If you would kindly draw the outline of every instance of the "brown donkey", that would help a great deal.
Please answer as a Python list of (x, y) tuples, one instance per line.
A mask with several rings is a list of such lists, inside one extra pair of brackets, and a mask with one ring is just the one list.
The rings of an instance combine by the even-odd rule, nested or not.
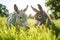
[[(39, 24), (38, 23), (46, 25), (45, 24), (47, 18), (48, 18), (48, 22), (46, 27), (51, 28), (52, 28), (52, 33), (54, 34), (56, 34), (56, 38), (57, 38), (60, 32), (60, 29), (55, 26), (55, 25), (48, 14), (44, 12), (41, 6), (41, 5), (38, 4), (37, 7), (38, 5), (39, 10), (38, 10), (31, 6), (32, 9), (36, 12), (35, 17), (36, 22), (35, 20), (35, 26)], [(49, 26), (50, 25), (52, 26)], [(54, 32), (55, 30), (55, 33)]]
[(38, 11), (36, 8), (35, 8), (31, 6), (31, 7), (34, 11), (35, 13), (36, 11), (35, 17), (34, 15), (35, 19), (35, 26), (39, 24), (37, 23), (44, 24), (45, 24), (47, 17), (50, 23), (52, 22), (52, 21), (50, 17), (46, 12), (45, 14), (45, 10), (44, 12), (41, 6), (42, 5), (37, 4), (37, 5), (39, 9)]

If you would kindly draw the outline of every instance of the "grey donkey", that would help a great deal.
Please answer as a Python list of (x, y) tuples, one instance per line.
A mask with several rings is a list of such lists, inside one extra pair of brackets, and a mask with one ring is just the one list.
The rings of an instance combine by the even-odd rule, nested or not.
[(7, 24), (6, 22), (7, 26), (15, 25), (14, 26), (20, 25), (26, 27), (30, 28), (28, 27), (27, 16), (25, 13), (28, 7), (28, 4), (24, 10), (19, 10), (16, 4), (14, 6), (15, 13), (14, 11), (13, 14), (10, 15), (7, 19)]

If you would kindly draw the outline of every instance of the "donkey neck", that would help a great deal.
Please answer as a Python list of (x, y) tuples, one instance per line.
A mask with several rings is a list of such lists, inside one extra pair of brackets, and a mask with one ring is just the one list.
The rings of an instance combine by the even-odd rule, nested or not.
[(16, 25), (16, 13), (13, 13), (12, 16), (12, 24), (15, 25)]

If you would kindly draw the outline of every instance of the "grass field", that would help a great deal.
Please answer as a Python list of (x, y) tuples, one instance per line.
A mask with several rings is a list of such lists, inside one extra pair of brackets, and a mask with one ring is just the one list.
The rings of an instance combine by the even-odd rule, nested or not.
[[(18, 25), (19, 29), (19, 31), (18, 29), (17, 31), (15, 26), (10, 27), (12, 28), (8, 27), (7, 29), (6, 24), (6, 18), (4, 17), (0, 17), (0, 40), (60, 40), (60, 32), (57, 38), (56, 39), (56, 35), (52, 33), (52, 30), (48, 28), (45, 27), (45, 25), (43, 30), (41, 25), (40, 27), (39, 25), (35, 27), (34, 26), (34, 20), (32, 19), (28, 19), (28, 21), (30, 29), (26, 29), (25, 27), (19, 26)], [(53, 20), (56, 26), (56, 27), (60, 29), (60, 19), (56, 20)], [(51, 25), (51, 27), (52, 27), (52, 26)]]

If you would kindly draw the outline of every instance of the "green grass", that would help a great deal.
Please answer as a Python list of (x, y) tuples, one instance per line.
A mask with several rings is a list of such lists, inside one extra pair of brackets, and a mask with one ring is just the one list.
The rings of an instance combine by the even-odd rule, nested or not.
[[(25, 27), (19, 26), (19, 31), (18, 29), (17, 31), (15, 26), (10, 27), (12, 28), (8, 27), (7, 29), (6, 24), (6, 18), (4, 17), (0, 17), (0, 40), (59, 40), (60, 38), (60, 33), (57, 39), (56, 36), (56, 35), (52, 33), (52, 30), (48, 28), (47, 29), (44, 25), (44, 30), (41, 25), (40, 27), (39, 25), (35, 27), (34, 26), (34, 20), (32, 19), (28, 19), (28, 21), (30, 29), (26, 29)], [(60, 28), (60, 19), (58, 20), (53, 20), (56, 26), (56, 27)]]

